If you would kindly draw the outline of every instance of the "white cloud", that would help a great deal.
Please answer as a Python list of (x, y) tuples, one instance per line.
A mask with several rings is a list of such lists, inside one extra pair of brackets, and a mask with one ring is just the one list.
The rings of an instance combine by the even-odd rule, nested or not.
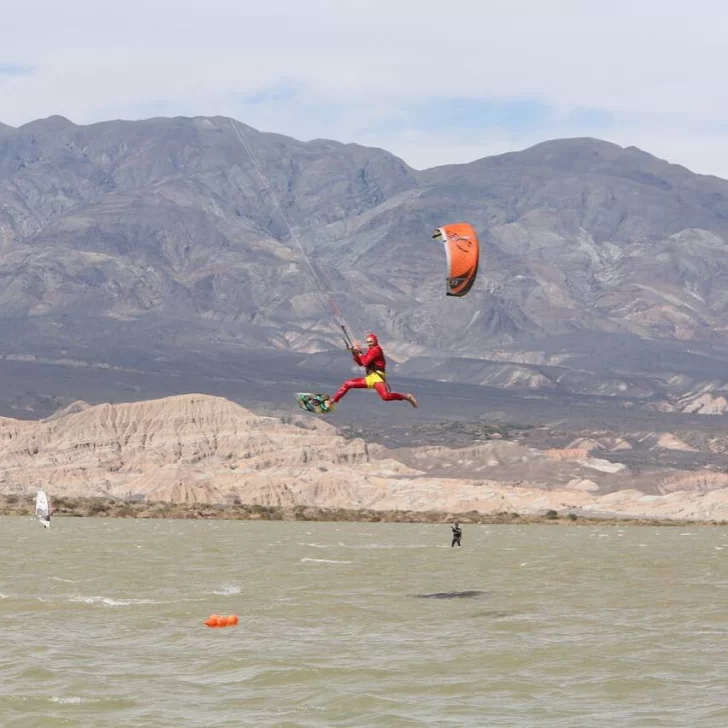
[[(156, 115), (232, 115), (259, 128), (303, 138), (323, 137), (381, 145), (418, 167), (463, 161), (561, 136), (591, 135), (639, 147), (701, 172), (728, 175), (728, 96), (722, 93), (726, 76), (725, 29), (728, 25), (728, 4), (712, 0), (614, 0), (610, 3), (582, 0), (304, 0), (128, 0), (122, 3), (105, 0), (27, 0), (4, 7), (0, 36), (0, 64), (34, 68), (34, 74), (0, 75), (0, 121), (16, 125), (58, 112), (78, 123)], [(527, 128), (510, 129), (506, 123), (463, 134), (456, 116), (440, 129), (419, 128), (412, 111), (430, 98), (536, 98), (556, 112)], [(301, 91), (295, 99), (264, 99), (252, 105), (249, 94), (288, 82)], [(579, 107), (607, 112), (601, 125), (568, 122), (568, 110)], [(398, 117), (400, 122), (388, 131), (387, 124)]]

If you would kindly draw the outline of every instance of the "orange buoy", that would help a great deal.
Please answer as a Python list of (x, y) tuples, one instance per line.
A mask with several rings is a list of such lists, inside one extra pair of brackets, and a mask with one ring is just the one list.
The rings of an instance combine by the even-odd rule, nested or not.
[(209, 627), (224, 627), (237, 625), (239, 621), (237, 615), (221, 616), (222, 615), (213, 614), (203, 623)]

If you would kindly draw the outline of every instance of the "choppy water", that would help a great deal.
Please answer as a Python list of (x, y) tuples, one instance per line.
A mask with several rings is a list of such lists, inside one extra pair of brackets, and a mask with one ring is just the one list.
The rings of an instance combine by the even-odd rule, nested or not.
[[(348, 524), (55, 519), (49, 532), (29, 518), (0, 518), (0, 727), (70, 726), (213, 727), (222, 726), (390, 727), (409, 726), (728, 726), (728, 530), (713, 528), (506, 526), (464, 526), (463, 549), (450, 549), (448, 525)], [(239, 627), (211, 630), (202, 623), (212, 612), (239, 614)]]

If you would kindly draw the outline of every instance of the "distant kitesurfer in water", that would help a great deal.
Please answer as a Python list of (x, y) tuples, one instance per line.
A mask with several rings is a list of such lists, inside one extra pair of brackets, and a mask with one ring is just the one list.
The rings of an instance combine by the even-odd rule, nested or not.
[(457, 521), (451, 528), (453, 535), (451, 546), (452, 548), (456, 545), (461, 548), (461, 543), (462, 531)]
[(392, 392), (386, 380), (386, 363), (383, 351), (376, 336), (372, 333), (368, 333), (366, 338), (367, 350), (363, 354), (359, 345), (355, 343), (351, 350), (354, 362), (359, 365), (365, 367), (367, 377), (350, 379), (344, 382), (331, 399), (332, 404), (337, 403), (351, 388), (362, 388), (375, 389), (383, 401), (407, 401), (414, 407), (419, 406), (413, 394), (404, 394)]

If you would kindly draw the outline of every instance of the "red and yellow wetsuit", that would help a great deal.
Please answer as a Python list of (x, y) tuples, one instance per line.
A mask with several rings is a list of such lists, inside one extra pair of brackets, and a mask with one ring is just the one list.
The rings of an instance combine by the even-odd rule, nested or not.
[(406, 395), (391, 391), (386, 380), (386, 362), (383, 351), (374, 336), (374, 345), (369, 347), (365, 353), (357, 349), (352, 350), (352, 355), (356, 364), (365, 367), (367, 375), (363, 378), (356, 378), (345, 381), (331, 399), (332, 403), (336, 403), (351, 389), (362, 388), (375, 389), (381, 398), (386, 401), (405, 400), (413, 404), (411, 395)]

